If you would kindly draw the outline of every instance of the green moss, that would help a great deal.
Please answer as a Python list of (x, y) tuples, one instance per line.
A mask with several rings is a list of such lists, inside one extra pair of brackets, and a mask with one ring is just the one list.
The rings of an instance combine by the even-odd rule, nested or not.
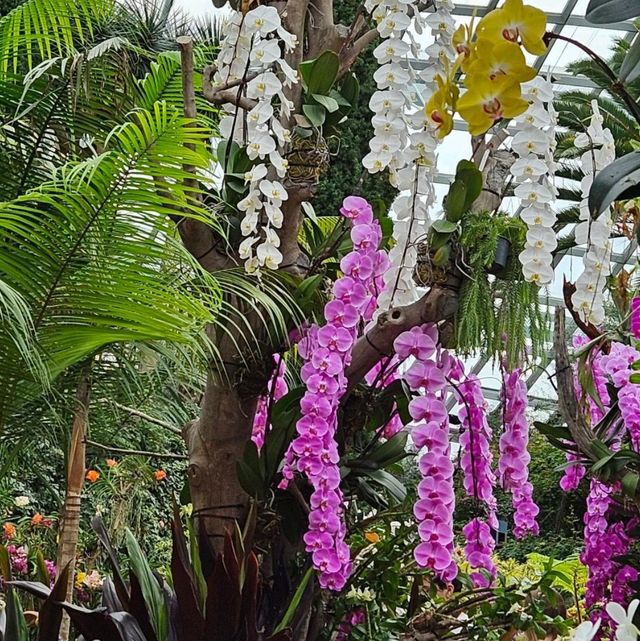
[[(509, 367), (514, 367), (526, 360), (529, 347), (534, 358), (542, 355), (547, 333), (547, 322), (539, 307), (537, 286), (523, 280), (518, 256), (524, 247), (527, 226), (520, 220), (502, 213), (483, 212), (464, 215), (462, 220), (459, 244), (463, 253), (458, 265), (468, 277), (461, 288), (459, 307), (456, 317), (456, 342), (458, 349), (464, 353), (481, 351), (490, 356), (497, 357), (505, 350)], [(497, 278), (490, 276), (486, 271), (493, 263), (500, 238), (506, 238), (511, 245), (507, 265)]]

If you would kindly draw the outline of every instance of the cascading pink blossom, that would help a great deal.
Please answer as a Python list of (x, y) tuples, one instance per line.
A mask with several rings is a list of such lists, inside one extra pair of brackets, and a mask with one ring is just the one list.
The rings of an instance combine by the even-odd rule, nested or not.
[(640, 452), (640, 386), (629, 382), (633, 371), (631, 367), (640, 357), (638, 351), (632, 346), (612, 342), (609, 354), (601, 356), (602, 368), (605, 374), (609, 376), (614, 385), (618, 388), (618, 405), (622, 419), (630, 437), (633, 449)]
[[(490, 530), (499, 528), (496, 513), (497, 504), (493, 491), (496, 482), (496, 478), (491, 468), (492, 458), (490, 447), (492, 432), (487, 419), (487, 406), (479, 379), (476, 375), (469, 375), (454, 388), (460, 407), (459, 412), (462, 428), (459, 440), (461, 448), (460, 462), (463, 474), (463, 486), (467, 495), (484, 505), (487, 512), (487, 522), (479, 518), (474, 519), (462, 529), (466, 539), (465, 554), (472, 568), (485, 570), (489, 576), (495, 577), (496, 571), (490, 556), (496, 544)], [(490, 582), (485, 574), (477, 571), (471, 574), (477, 586), (488, 586)]]
[(496, 509), (496, 500), (493, 492), (496, 482), (496, 478), (491, 468), (493, 458), (490, 447), (492, 432), (487, 419), (487, 406), (478, 376), (471, 374), (456, 387), (456, 395), (460, 404), (459, 417), (461, 421), (462, 429), (460, 436), (461, 456), (461, 466), (463, 473), (463, 485), (467, 495), (486, 505), (488, 511), (489, 523), (492, 527), (497, 528)]
[(445, 402), (449, 387), (447, 379), (454, 363), (446, 351), (436, 351), (438, 336), (435, 325), (427, 325), (416, 327), (399, 335), (393, 345), (398, 358), (405, 359), (413, 358), (413, 362), (403, 377), (410, 388), (419, 394), (409, 403), (409, 411), (414, 422), (411, 435), (416, 448), (427, 450), (419, 459), (419, 470), (422, 479), (417, 488), (419, 498), (414, 507), (414, 514), (419, 524), (418, 531), (421, 542), (415, 549), (414, 556), (419, 566), (431, 568), (443, 581), (451, 581), (457, 574), (458, 569), (453, 557), (453, 513), (455, 503), (453, 481), (453, 466), (450, 455), (448, 411)]
[(528, 479), (528, 467), (531, 458), (528, 451), (529, 425), (526, 418), (527, 398), (527, 386), (521, 375), (521, 370), (517, 369), (509, 373), (503, 371), (502, 399), (504, 430), (499, 442), (500, 457), (498, 464), (498, 472), (501, 485), (504, 490), (511, 492), (514, 510), (514, 537), (521, 538), (527, 534), (539, 534), (539, 527), (536, 520), (539, 509), (532, 498), (533, 488)]
[(307, 388), (300, 404), (302, 416), (296, 424), (297, 435), (286, 454), (282, 485), (286, 486), (293, 476), (294, 469), (306, 476), (313, 488), (310, 500), (309, 528), (304, 537), (307, 551), (311, 553), (313, 565), (319, 573), (320, 586), (334, 590), (342, 590), (351, 572), (350, 550), (345, 542), (346, 528), (343, 518), (343, 497), (340, 487), (339, 453), (335, 437), (338, 407), (347, 385), (344, 371), (351, 358), (351, 351), (357, 337), (360, 322), (370, 319), (376, 304), (375, 299), (376, 284), (388, 266), (386, 254), (378, 249), (382, 234), (379, 224), (374, 220), (372, 208), (364, 199), (352, 196), (345, 199), (340, 213), (352, 222), (351, 237), (354, 249), (341, 260), (340, 267), (344, 275), (333, 284), (333, 298), (324, 308), (325, 325), (319, 328), (311, 328), (298, 347), (299, 353), (305, 362), (301, 369), (301, 378)]
[(251, 438), (256, 445), (259, 452), (263, 446), (266, 434), (269, 411), (272, 404), (287, 394), (288, 388), (285, 377), (286, 369), (286, 363), (283, 356), (279, 354), (274, 356), (276, 367), (268, 383), (266, 394), (260, 397), (254, 419), (252, 434)]
[(640, 341), (640, 297), (634, 297), (631, 302), (630, 330), (632, 335), (635, 339)]
[[(619, 562), (618, 557), (628, 553), (632, 543), (629, 532), (636, 527), (636, 520), (626, 523), (611, 521), (615, 504), (613, 495), (620, 492), (619, 484), (605, 484), (597, 479), (592, 479), (587, 500), (587, 510), (584, 516), (584, 534), (585, 546), (580, 559), (588, 567), (588, 579), (585, 600), (586, 607), (593, 610), (592, 617), (602, 617), (604, 621), (614, 626), (605, 611), (607, 602), (627, 603), (632, 596), (631, 582), (637, 580), (637, 570)], [(634, 348), (618, 343), (612, 343), (608, 354), (594, 353), (590, 358), (590, 366), (595, 387), (603, 407), (599, 406), (593, 399), (589, 399), (589, 419), (593, 425), (601, 420), (610, 403), (607, 380), (618, 388), (618, 402), (622, 418), (629, 433), (632, 443), (637, 446), (638, 433), (635, 424), (639, 416), (631, 410), (635, 396), (634, 386), (629, 383), (631, 365), (639, 356)], [(611, 447), (615, 450), (620, 447), (621, 436), (617, 436)], [(576, 380), (576, 390), (579, 396), (582, 392)], [(630, 390), (629, 397), (625, 395), (626, 390)]]
[(466, 540), (466, 544), (464, 549), (465, 555), (471, 567), (475, 569), (470, 575), (476, 586), (481, 587), (488, 587), (494, 581), (496, 574), (496, 570), (491, 556), (495, 546), (495, 541), (492, 535), (489, 525), (483, 520), (479, 518), (475, 518), (463, 527), (463, 533)]

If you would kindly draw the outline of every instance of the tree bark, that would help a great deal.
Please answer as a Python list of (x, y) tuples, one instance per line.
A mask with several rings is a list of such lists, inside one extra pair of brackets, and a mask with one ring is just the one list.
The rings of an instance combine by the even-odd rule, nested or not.
[[(90, 376), (90, 365), (86, 365), (81, 372), (76, 391), (74, 414), (71, 439), (68, 456), (67, 486), (64, 503), (62, 507), (57, 567), (60, 570), (69, 564), (68, 580), (64, 600), (71, 602), (73, 598), (73, 589), (75, 577), (75, 561), (79, 536), (81, 497), (85, 472), (86, 440), (88, 421), (88, 415), (91, 389)], [(60, 640), (65, 641), (69, 639), (70, 622), (68, 615), (64, 614), (60, 631)]]

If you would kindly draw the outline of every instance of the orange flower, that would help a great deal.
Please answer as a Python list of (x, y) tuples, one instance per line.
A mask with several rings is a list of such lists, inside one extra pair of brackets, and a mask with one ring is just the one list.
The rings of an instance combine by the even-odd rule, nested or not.
[(16, 526), (10, 522), (6, 522), (3, 526), (3, 530), (4, 536), (7, 540), (13, 539), (16, 535)]
[(106, 465), (110, 468), (116, 467), (118, 464), (116, 460), (112, 459), (106, 459)]
[(160, 482), (164, 480), (167, 476), (167, 475), (166, 471), (162, 470), (156, 470), (154, 473), (154, 477), (156, 481)]
[(380, 542), (380, 536), (375, 532), (365, 532), (364, 536), (367, 541), (371, 543), (376, 544)]
[(88, 470), (85, 476), (86, 480), (92, 483), (95, 483), (100, 477), (100, 473), (96, 470)]
[(38, 526), (43, 524), (44, 518), (38, 511), (37, 513), (35, 513), (31, 520), (31, 525), (34, 526)]

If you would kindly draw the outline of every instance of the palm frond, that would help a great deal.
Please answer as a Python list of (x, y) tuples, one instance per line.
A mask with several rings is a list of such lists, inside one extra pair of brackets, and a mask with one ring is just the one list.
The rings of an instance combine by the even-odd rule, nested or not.
[[(115, 129), (109, 139), (109, 150), (91, 160), (62, 167), (54, 180), (10, 202), (0, 204), (0, 277), (22, 296), (31, 309), (39, 347), (53, 376), (113, 341), (134, 340), (168, 340), (185, 343), (203, 338), (204, 327), (220, 304), (220, 291), (214, 279), (200, 269), (179, 243), (172, 238), (169, 215), (179, 212), (213, 224), (207, 211), (197, 206), (184, 182), (183, 164), (206, 169), (211, 161), (205, 146), (207, 131), (192, 127), (165, 103), (157, 103), (152, 111), (136, 110), (129, 122)], [(14, 363), (0, 377), (21, 379), (20, 360), (12, 344), (0, 343), (4, 363)], [(173, 181), (156, 190), (153, 177), (159, 174)], [(186, 147), (186, 143), (195, 146), (196, 152)]]
[(29, 0), (0, 20), (0, 71), (12, 70), (16, 73), (20, 65), (25, 63), (29, 69), (45, 60), (58, 57), (65, 58), (74, 54), (78, 45), (92, 39), (94, 34), (113, 12), (115, 4), (113, 0)]

